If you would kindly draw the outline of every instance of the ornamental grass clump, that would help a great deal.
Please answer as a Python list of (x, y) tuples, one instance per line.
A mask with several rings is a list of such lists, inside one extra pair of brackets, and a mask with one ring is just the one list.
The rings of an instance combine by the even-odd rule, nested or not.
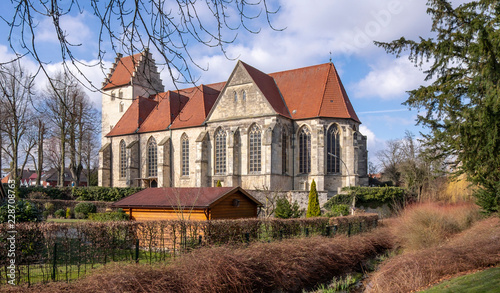
[(404, 210), (393, 227), (393, 232), (396, 237), (398, 242), (404, 249), (415, 250), (431, 247), (442, 243), (453, 235), (462, 231), (470, 227), (476, 220), (480, 219), (480, 212), (478, 207), (470, 203), (451, 204), (427, 203), (412, 205)]

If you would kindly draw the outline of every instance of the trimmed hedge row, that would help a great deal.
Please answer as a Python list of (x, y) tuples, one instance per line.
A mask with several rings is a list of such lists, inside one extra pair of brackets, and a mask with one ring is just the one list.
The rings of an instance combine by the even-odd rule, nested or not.
[[(125, 197), (142, 190), (142, 188), (136, 187), (99, 187), (95, 186), (87, 187), (49, 187), (45, 188), (40, 186), (33, 186), (29, 187), (18, 187), (18, 195), (20, 198), (41, 199), (68, 200), (73, 200), (75, 199), (83, 201), (117, 201)], [(4, 190), (8, 190), (5, 187)]]
[(336, 205), (344, 204), (347, 205), (351, 205), (355, 196), (356, 202), (356, 206), (365, 206), (376, 207), (385, 204), (394, 205), (403, 204), (407, 201), (409, 196), (406, 189), (398, 187), (345, 187), (341, 189), (346, 193), (339, 194), (333, 197), (323, 206), (329, 210)]
[(128, 187), (124, 188), (114, 187), (78, 187), (73, 189), (72, 196), (78, 200), (87, 201), (117, 201), (123, 198), (142, 190), (142, 188), (136, 187)]

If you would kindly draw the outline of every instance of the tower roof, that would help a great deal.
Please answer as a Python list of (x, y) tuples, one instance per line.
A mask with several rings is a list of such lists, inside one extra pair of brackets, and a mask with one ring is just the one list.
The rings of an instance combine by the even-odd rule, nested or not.
[(135, 71), (143, 53), (139, 53), (134, 55), (123, 57), (119, 53), (117, 56), (109, 74), (107, 80), (103, 86), (103, 90), (107, 90), (113, 88), (130, 84)]

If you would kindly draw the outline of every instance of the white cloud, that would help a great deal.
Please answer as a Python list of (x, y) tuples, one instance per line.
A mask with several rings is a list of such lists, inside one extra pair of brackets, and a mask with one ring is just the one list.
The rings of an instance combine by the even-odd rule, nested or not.
[(371, 65), (371, 71), (361, 80), (352, 87), (354, 97), (373, 97), (380, 98), (384, 100), (397, 99), (401, 99), (402, 96), (406, 96), (405, 92), (416, 88), (423, 83), (425, 76), (421, 69), (414, 66), (405, 56), (391, 61), (384, 60), (388, 58), (383, 58), (375, 65)]
[(363, 135), (367, 136), (367, 138), (368, 160), (376, 164), (378, 164), (378, 160), (376, 157), (376, 153), (379, 151), (384, 149), (386, 141), (377, 137), (376, 137), (375, 133), (366, 126), (364, 125), (360, 125), (359, 130)]
[[(81, 44), (87, 46), (91, 40), (92, 32), (87, 24), (89, 20), (86, 12), (75, 16), (65, 15), (61, 16), (60, 21), (60, 25), (67, 40), (70, 44), (77, 45)], [(59, 44), (59, 41), (52, 19), (46, 16), (40, 23), (36, 29), (35, 33), (37, 41), (55, 43)]]

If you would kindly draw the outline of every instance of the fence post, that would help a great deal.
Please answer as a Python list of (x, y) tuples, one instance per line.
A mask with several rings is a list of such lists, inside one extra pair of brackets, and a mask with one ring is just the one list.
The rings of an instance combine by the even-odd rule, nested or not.
[(245, 238), (247, 244), (248, 243), (250, 242), (250, 235), (247, 231), (245, 234)]
[(336, 223), (333, 227), (333, 235), (335, 236), (337, 232), (338, 228), (337, 224)]
[(326, 226), (326, 236), (329, 237), (331, 233), (331, 230), (330, 232), (331, 228), (330, 226)]
[(349, 238), (351, 234), (352, 224), (353, 223), (348, 223), (348, 236)]
[(283, 232), (282, 228), (279, 232), (279, 240), (282, 240), (283, 238)]
[(359, 233), (361, 234), (363, 232), (362, 227), (362, 223), (364, 222), (360, 221), (359, 224)]
[(138, 263), (139, 263), (139, 239), (136, 239), (135, 254), (135, 262)]
[(200, 246), (202, 243), (202, 237), (200, 234), (198, 238), (199, 242), (198, 240)]
[(308, 237), (309, 235), (309, 228), (305, 228), (305, 236)]
[(56, 264), (57, 248), (57, 243), (54, 243), (53, 256), (53, 260), (52, 275), (51, 277), (53, 282), (54, 281), (56, 280)]

